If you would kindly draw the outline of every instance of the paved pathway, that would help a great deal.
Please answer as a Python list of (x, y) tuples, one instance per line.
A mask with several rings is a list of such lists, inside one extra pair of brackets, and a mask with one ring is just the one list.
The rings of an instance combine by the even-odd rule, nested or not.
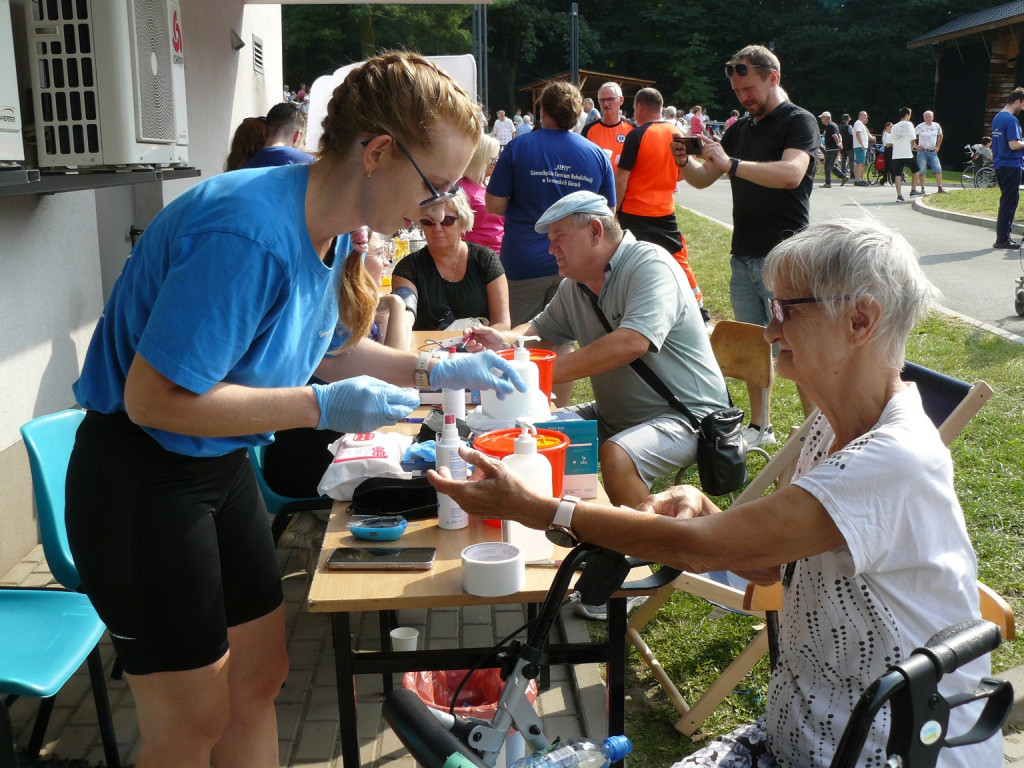
[[(1018, 252), (991, 249), (995, 225), (978, 226), (928, 215), (917, 209), (927, 205), (928, 197), (912, 199), (923, 204), (895, 203), (895, 190), (891, 187), (854, 187), (850, 184), (840, 188), (836, 182), (831, 189), (821, 189), (819, 181), (811, 197), (811, 223), (830, 220), (839, 217), (859, 217), (870, 215), (899, 230), (919, 252), (926, 274), (943, 293), (943, 304), (947, 309), (999, 330), (1024, 343), (1024, 319), (1017, 316), (1014, 310), (1014, 292), (1017, 279), (1022, 273)], [(731, 226), (731, 191), (727, 180), (721, 179), (710, 187), (702, 190), (681, 184), (676, 197), (677, 204)], [(905, 185), (904, 194), (909, 193), (909, 185)], [(930, 182), (927, 189), (935, 190)]]

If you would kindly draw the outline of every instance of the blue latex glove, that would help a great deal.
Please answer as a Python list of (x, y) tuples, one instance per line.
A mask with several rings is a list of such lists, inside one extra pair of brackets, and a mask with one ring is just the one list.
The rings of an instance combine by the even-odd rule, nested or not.
[[(503, 358), (491, 350), (486, 350), (475, 354), (459, 356), (438, 361), (430, 371), (429, 382), (432, 389), (494, 389), (500, 396), (512, 393), (513, 387), (521, 392), (526, 392), (526, 384), (512, 366), (511, 362)], [(497, 368), (498, 374), (491, 370)]]
[(410, 414), (419, 404), (418, 394), (392, 385), (367, 375), (363, 375), (327, 384), (316, 384), (312, 385), (321, 414), (317, 429), (330, 429), (335, 431), (360, 433), (371, 431), (383, 425), (393, 424)]

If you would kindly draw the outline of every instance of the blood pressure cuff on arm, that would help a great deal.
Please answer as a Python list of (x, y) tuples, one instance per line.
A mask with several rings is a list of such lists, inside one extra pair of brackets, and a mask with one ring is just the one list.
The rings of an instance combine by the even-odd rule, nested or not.
[(411, 312), (414, 318), (417, 314), (418, 302), (418, 297), (415, 291), (407, 286), (402, 286), (393, 288), (392, 293), (400, 297), (406, 306), (407, 310)]

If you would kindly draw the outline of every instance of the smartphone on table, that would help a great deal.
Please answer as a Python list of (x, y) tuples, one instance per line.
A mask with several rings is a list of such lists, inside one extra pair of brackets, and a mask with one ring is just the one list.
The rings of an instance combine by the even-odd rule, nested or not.
[(345, 570), (349, 569), (360, 570), (368, 569), (407, 570), (428, 570), (433, 566), (436, 555), (436, 548), (432, 547), (338, 547), (330, 556), (326, 564), (327, 570)]

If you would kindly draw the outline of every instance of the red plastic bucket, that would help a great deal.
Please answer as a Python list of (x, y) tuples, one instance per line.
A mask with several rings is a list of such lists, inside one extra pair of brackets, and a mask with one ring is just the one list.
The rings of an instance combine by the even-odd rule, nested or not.
[[(563, 493), (565, 457), (570, 440), (565, 434), (551, 430), (537, 429), (537, 442), (538, 452), (546, 457), (552, 466), (552, 479), (553, 497), (560, 498)], [(514, 440), (521, 435), (522, 430), (518, 428), (510, 428), (484, 433), (474, 439), (473, 447), (490, 456), (500, 459), (514, 453)], [(500, 521), (486, 519), (485, 522), (500, 527)]]
[[(530, 348), (530, 360), (538, 366), (539, 382), (539, 388), (545, 393), (550, 403), (553, 381), (553, 364), (558, 354), (551, 350)], [(510, 348), (498, 351), (499, 356), (512, 361), (515, 349)]]

